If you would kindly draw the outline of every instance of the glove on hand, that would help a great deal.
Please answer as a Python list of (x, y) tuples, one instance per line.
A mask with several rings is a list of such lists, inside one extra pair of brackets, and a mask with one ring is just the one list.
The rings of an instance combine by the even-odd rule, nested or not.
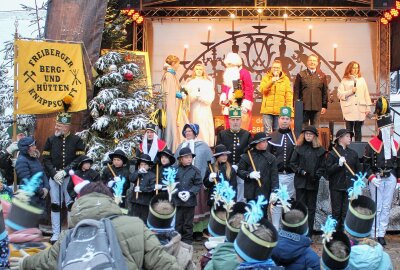
[(217, 174), (213, 172), (214, 173), (210, 173), (209, 177), (209, 181), (211, 182), (215, 181), (213, 180), (217, 178)]
[(339, 158), (339, 165), (341, 168), (346, 161), (345, 156), (344, 158), (343, 156)]
[(258, 171), (252, 171), (249, 176), (251, 179), (260, 179), (260, 172)]

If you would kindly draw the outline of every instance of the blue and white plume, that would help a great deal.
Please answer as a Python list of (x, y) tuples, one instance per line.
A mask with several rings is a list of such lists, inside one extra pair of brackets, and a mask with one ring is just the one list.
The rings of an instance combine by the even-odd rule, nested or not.
[(42, 181), (42, 178), (43, 172), (37, 172), (37, 173), (33, 175), (30, 179), (23, 179), (24, 184), (20, 186), (20, 188), (15, 196), (20, 200), (25, 202), (29, 202), (31, 197), (32, 197), (37, 189), (40, 185)]
[(331, 215), (329, 215), (324, 225), (321, 225), (321, 229), (323, 232), (322, 239), (323, 237), (323, 243), (326, 243), (332, 240), (332, 234), (337, 231), (336, 230), (337, 221), (334, 219), (333, 219)]
[(258, 224), (259, 226), (259, 221), (264, 217), (263, 207), (268, 204), (268, 200), (266, 199), (265, 199), (264, 195), (259, 195), (257, 199), (257, 201), (253, 200), (249, 202), (245, 209), (246, 209), (246, 213), (244, 214), (245, 224), (248, 225), (249, 229), (251, 232), (257, 229)]
[(166, 187), (162, 189), (167, 191), (169, 195), (169, 201), (172, 201), (172, 195), (177, 192), (177, 191), (176, 187), (179, 182), (175, 182), (176, 175), (177, 173), (177, 169), (172, 167), (168, 167), (170, 168), (165, 169), (163, 173), (163, 178), (162, 182)]
[(114, 195), (114, 199), (117, 204), (121, 203), (122, 201), (123, 188), (125, 183), (126, 179), (125, 177), (120, 177), (121, 180), (115, 182), (112, 188)]
[(279, 201), (281, 204), (285, 213), (289, 211), (290, 211), (290, 207), (291, 205), (288, 201), (291, 199), (289, 194), (287, 190), (287, 185), (281, 185), (280, 183), (279, 188), (280, 189), (276, 189), (271, 195), (271, 197), (270, 199), (271, 203), (276, 203), (274, 202)]
[(362, 189), (366, 187), (364, 180), (367, 174), (367, 173), (362, 174), (360, 171), (359, 173), (355, 175), (356, 177), (356, 179), (351, 179), (354, 183), (353, 182), (353, 187), (351, 187), (348, 189), (348, 193), (349, 199), (350, 201), (358, 198), (358, 196), (362, 195)]

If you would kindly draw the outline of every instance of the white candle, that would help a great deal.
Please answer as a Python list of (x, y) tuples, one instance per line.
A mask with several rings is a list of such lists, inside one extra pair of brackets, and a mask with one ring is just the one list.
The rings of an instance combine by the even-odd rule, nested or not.
[(189, 48), (188, 44), (185, 44), (184, 46), (184, 50), (183, 61), (186, 61), (186, 57), (188, 46)]
[(210, 25), (208, 28), (207, 42), (208, 44), (210, 41), (210, 35), (212, 27)]
[(286, 13), (283, 15), (284, 23), (284, 31), (287, 31), (287, 20), (288, 16)]
[(313, 26), (311, 25), (309, 25), (308, 29), (309, 27), (309, 43), (312, 43), (312, 30)]
[(235, 16), (236, 15), (232, 14), (230, 16), (232, 20), (232, 32), (234, 32), (234, 22)]
[(336, 62), (337, 56), (337, 49), (338, 45), (337, 44), (333, 44), (334, 54), (334, 62)]

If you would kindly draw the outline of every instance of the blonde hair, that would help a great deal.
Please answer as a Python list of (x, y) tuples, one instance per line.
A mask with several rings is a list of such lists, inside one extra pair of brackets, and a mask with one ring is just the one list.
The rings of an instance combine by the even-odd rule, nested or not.
[(205, 67), (202, 63), (199, 63), (195, 65), (192, 72), (191, 79), (197, 78), (196, 77), (195, 68), (199, 66), (200, 67), (202, 67), (203, 71), (203, 73), (201, 77), (204, 79), (210, 80), (206, 72)]
[[(313, 133), (314, 135), (314, 137), (312, 141), (312, 146), (313, 148), (317, 148), (321, 147), (321, 145), (319, 141), (318, 136)], [(299, 146), (304, 144), (305, 140), (305, 132), (302, 132), (298, 138), (297, 141), (297, 145)]]
[[(229, 180), (230, 180), (231, 172), (232, 168), (229, 162), (230, 161), (226, 161), (226, 175), (228, 179)], [(214, 164), (213, 165), (213, 170), (218, 176), (219, 170), (219, 164), (220, 164), (218, 160), (218, 157), (216, 157), (216, 160)]]
[(165, 58), (165, 63), (169, 64), (167, 65), (172, 65), (173, 63), (180, 62), (180, 60), (177, 56), (173, 55), (168, 55), (166, 59)]

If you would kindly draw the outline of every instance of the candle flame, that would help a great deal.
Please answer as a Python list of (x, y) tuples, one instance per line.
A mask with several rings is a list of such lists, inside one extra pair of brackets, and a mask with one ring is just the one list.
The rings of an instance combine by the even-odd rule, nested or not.
[(262, 9), (257, 9), (257, 11), (260, 15), (263, 11)]
[(333, 47), (336, 48), (339, 46), (335, 43), (334, 45), (333, 43)]
[(311, 30), (313, 27), (314, 26), (310, 25), (307, 27)]
[(288, 14), (285, 13), (283, 16), (284, 19), (287, 19), (288, 18)]
[(212, 27), (210, 26), (208, 26), (208, 30), (211, 31), (212, 29)]
[(186, 43), (184, 46), (185, 49), (188, 49), (189, 47), (188, 43), (187, 45)]
[(233, 19), (236, 17), (235, 14), (230, 14), (230, 17)]

